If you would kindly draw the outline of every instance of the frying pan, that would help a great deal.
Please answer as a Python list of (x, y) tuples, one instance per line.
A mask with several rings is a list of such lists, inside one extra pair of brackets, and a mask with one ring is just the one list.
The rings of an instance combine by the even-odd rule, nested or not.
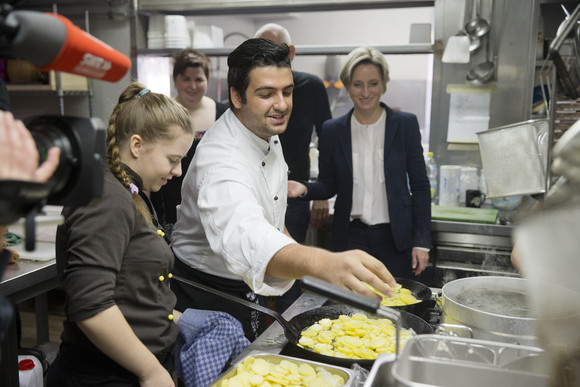
[(395, 278), (396, 282), (402, 285), (402, 287), (410, 290), (412, 294), (419, 302), (414, 304), (409, 305), (395, 306), (389, 307), (396, 310), (403, 310), (419, 316), (421, 316), (422, 313), (429, 305), (428, 301), (432, 298), (432, 292), (430, 288), (426, 285), (422, 283), (409, 279), (401, 278)]
[[(409, 312), (422, 318), (424, 312), (426, 308), (430, 307), (429, 301), (432, 296), (432, 292), (430, 288), (426, 285), (422, 283), (412, 280), (403, 278), (395, 278), (396, 282), (402, 285), (402, 287), (410, 290), (412, 294), (419, 302), (414, 304), (409, 305), (393, 306), (389, 306), (389, 308), (396, 310)], [(343, 299), (341, 302), (349, 303), (348, 301)], [(314, 288), (310, 290), (316, 291)]]
[[(342, 314), (349, 315), (356, 313), (364, 313), (372, 317), (384, 318), (384, 316), (377, 316), (377, 309), (389, 309), (381, 306), (379, 301), (334, 286), (326, 282), (307, 277), (302, 278), (302, 286), (314, 291), (351, 304), (355, 304), (359, 309), (342, 304), (324, 306), (300, 313), (288, 321), (279, 313), (275, 311), (210, 287), (173, 275), (173, 279), (216, 295), (266, 314), (272, 317), (282, 326), (285, 335), (294, 352), (302, 358), (349, 368), (355, 363), (368, 369), (372, 367), (374, 360), (362, 359), (347, 359), (324, 355), (305, 349), (297, 344), (302, 331), (323, 318), (336, 319)], [(435, 332), (433, 327), (422, 319), (406, 311), (400, 311), (400, 326), (407, 329), (412, 329), (418, 334), (427, 334)]]

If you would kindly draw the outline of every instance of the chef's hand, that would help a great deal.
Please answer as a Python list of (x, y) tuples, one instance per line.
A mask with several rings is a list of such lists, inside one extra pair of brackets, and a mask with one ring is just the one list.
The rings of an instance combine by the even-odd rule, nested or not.
[(334, 259), (332, 263), (326, 266), (321, 274), (326, 281), (351, 290), (356, 293), (364, 295), (368, 297), (376, 299), (380, 297), (365, 285), (365, 282), (389, 297), (393, 296), (392, 289), (388, 286), (395, 287), (397, 282), (381, 261), (361, 250), (350, 250), (345, 252), (333, 253)]
[(323, 227), (328, 221), (330, 217), (328, 200), (312, 200), (312, 205), (310, 219), (310, 225), (315, 228)]
[(46, 162), (39, 166), (39, 154), (34, 140), (31, 134), (20, 120), (16, 120), (10, 112), (6, 112), (0, 111), (0, 180), (17, 180), (37, 182), (45, 182), (52, 176), (58, 165), (59, 161), (60, 149), (55, 146), (48, 150)]
[(361, 250), (351, 250), (337, 253), (316, 247), (303, 245), (296, 243), (291, 243), (278, 250), (270, 260), (266, 268), (266, 274), (273, 277), (288, 279), (300, 279), (306, 276), (311, 276), (368, 297), (380, 300), (382, 298), (371, 290), (366, 284), (370, 285), (384, 294), (392, 296), (392, 291), (388, 286), (397, 286), (394, 278), (381, 261)]
[(429, 260), (429, 252), (418, 248), (412, 248), (412, 271), (416, 276), (423, 272), (426, 268)]
[(290, 180), (288, 182), (288, 190), (287, 194), (288, 198), (296, 198), (306, 193), (307, 191), (307, 187), (303, 184), (296, 181)]

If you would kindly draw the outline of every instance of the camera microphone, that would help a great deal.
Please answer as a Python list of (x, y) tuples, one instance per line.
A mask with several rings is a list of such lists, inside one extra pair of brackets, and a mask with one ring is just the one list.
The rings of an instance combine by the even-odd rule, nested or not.
[(0, 27), (0, 33), (7, 47), (0, 48), (0, 53), (27, 60), (44, 71), (52, 70), (76, 74), (90, 78), (113, 82), (117, 82), (127, 73), (131, 66), (131, 61), (128, 57), (74, 25), (70, 20), (60, 15), (52, 13), (43, 13), (32, 11), (12, 11), (5, 18)]

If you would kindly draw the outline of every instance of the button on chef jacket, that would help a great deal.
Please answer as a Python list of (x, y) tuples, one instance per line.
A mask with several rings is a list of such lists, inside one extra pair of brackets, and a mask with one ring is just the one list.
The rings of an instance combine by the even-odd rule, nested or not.
[(177, 221), (172, 236), (172, 248), (177, 257), (193, 268), (214, 275), (232, 279), (242, 280), (257, 293), (264, 295), (280, 295), (290, 288), (294, 281), (266, 276), (265, 271), (271, 258), (282, 248), (296, 242), (284, 234), (284, 219), (287, 202), (287, 176), (288, 168), (284, 160), (281, 146), (278, 136), (272, 136), (267, 142), (254, 134), (241, 123), (232, 111), (228, 110), (207, 132), (198, 147), (183, 182), (182, 191), (182, 202), (177, 211)]

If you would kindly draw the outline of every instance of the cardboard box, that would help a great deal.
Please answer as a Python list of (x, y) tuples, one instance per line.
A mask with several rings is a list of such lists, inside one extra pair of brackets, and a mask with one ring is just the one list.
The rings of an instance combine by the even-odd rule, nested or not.
[[(85, 77), (73, 74), (60, 72), (62, 88), (65, 91), (88, 91), (88, 79)], [(51, 89), (57, 91), (58, 87), (56, 79), (56, 71), (50, 71), (50, 81)]]

